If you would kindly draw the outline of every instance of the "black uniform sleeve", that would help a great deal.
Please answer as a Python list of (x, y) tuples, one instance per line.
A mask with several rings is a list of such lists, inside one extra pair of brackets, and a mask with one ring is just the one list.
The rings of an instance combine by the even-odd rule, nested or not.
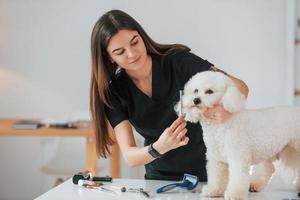
[(172, 56), (175, 63), (173, 64), (177, 66), (178, 73), (182, 74), (183, 75), (185, 80), (187, 81), (188, 80), (194, 75), (199, 72), (206, 71), (210, 69), (213, 65), (213, 64), (206, 60), (205, 60), (194, 54), (189, 52), (179, 52), (181, 53), (177, 53)]
[(125, 120), (128, 120), (128, 114), (125, 104), (124, 106), (124, 102), (122, 99), (116, 92), (117, 91), (112, 91), (109, 96), (110, 102), (112, 106), (112, 108), (105, 106), (105, 112), (108, 119), (108, 120), (113, 128), (119, 124), (121, 122)]

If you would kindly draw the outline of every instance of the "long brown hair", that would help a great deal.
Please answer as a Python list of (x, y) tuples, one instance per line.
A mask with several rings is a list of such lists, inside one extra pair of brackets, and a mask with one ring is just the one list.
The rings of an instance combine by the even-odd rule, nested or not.
[(126, 13), (119, 10), (111, 10), (103, 15), (96, 23), (93, 29), (91, 37), (91, 49), (92, 65), (90, 85), (90, 109), (92, 116), (94, 132), (95, 131), (97, 155), (105, 158), (110, 152), (109, 145), (115, 144), (113, 140), (110, 136), (108, 122), (105, 112), (105, 106), (111, 107), (108, 96), (109, 94), (109, 82), (115, 75), (118, 67), (110, 61), (107, 48), (110, 38), (121, 30), (125, 29), (128, 30), (134, 30), (139, 33), (145, 44), (148, 54), (153, 55), (161, 55), (163, 56), (175, 51), (189, 51), (189, 48), (180, 44), (161, 44), (157, 43), (151, 39), (138, 22)]

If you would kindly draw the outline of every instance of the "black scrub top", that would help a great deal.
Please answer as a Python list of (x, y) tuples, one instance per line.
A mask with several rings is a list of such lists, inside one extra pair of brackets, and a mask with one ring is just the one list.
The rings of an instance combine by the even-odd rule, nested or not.
[[(184, 88), (184, 85), (195, 73), (208, 70), (213, 65), (209, 62), (189, 52), (178, 52), (165, 56), (151, 55), (152, 59), (152, 97), (147, 96), (136, 86), (124, 71), (120, 71), (110, 83), (110, 94), (109, 96), (113, 109), (106, 107), (105, 111), (109, 121), (113, 127), (125, 120), (129, 120), (138, 133), (142, 135), (145, 139), (144, 145), (146, 146), (156, 141), (166, 128), (170, 126), (178, 117), (174, 110), (174, 106), (179, 100), (179, 90)], [(156, 159), (150, 163), (145, 165), (146, 173), (145, 178), (150, 179), (173, 180), (178, 180), (182, 179), (184, 172), (198, 176), (200, 181), (207, 181), (206, 168), (206, 157), (205, 159), (206, 148), (202, 136), (202, 129), (199, 123), (195, 124), (187, 122), (187, 125), (189, 141), (187, 145), (172, 150), (163, 155), (163, 157)]]

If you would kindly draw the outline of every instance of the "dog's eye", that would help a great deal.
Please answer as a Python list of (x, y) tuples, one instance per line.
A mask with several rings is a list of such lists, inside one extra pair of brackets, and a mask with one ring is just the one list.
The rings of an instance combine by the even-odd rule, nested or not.
[(212, 94), (214, 92), (210, 89), (209, 89), (205, 91), (205, 94)]
[(198, 93), (198, 89), (196, 89), (195, 88), (194, 93)]

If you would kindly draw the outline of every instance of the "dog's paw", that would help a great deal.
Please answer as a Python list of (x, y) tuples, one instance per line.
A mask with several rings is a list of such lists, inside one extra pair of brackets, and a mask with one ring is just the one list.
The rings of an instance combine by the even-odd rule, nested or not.
[(226, 194), (225, 192), (224, 199), (227, 200), (243, 200), (247, 198), (244, 196), (237, 195), (233, 194), (229, 195), (231, 194)]
[(216, 188), (208, 185), (204, 185), (206, 186), (203, 186), (201, 192), (203, 196), (208, 197), (219, 197), (223, 196), (224, 192), (225, 191), (220, 190), (222, 189)]
[(247, 195), (247, 192), (245, 192), (241, 190), (236, 190), (232, 191), (225, 191), (224, 198), (226, 200), (242, 200), (246, 199)]
[(265, 187), (267, 183), (265, 183), (267, 182), (261, 179), (257, 179), (259, 180), (252, 180), (250, 184), (249, 191), (252, 192), (258, 192), (262, 191)]

